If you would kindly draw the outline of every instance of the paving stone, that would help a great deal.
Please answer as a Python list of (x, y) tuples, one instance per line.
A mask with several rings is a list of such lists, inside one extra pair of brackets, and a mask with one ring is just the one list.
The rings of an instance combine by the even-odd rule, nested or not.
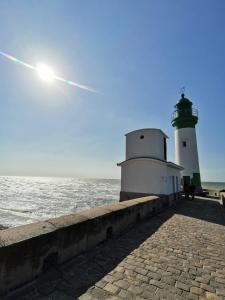
[(171, 267), (170, 267), (166, 269), (168, 270), (167, 271), (171, 272), (173, 274), (180, 275), (181, 271)]
[(214, 293), (215, 292), (215, 288), (209, 285), (202, 283), (200, 284), (200, 288), (201, 288), (206, 291)]
[(115, 278), (111, 275), (107, 275), (102, 279), (105, 281), (109, 283), (113, 283), (111, 282), (115, 281)]
[(222, 288), (223, 289), (225, 285), (222, 283), (215, 281), (210, 281), (210, 285), (216, 288)]
[(149, 270), (153, 272), (157, 272), (158, 268), (154, 266), (150, 265), (146, 265), (145, 267), (148, 271)]
[(187, 285), (181, 282), (177, 281), (175, 285), (175, 287), (185, 291), (189, 291), (190, 289), (191, 288)]
[(54, 285), (50, 282), (51, 283), (47, 282), (43, 284), (38, 287), (38, 291), (40, 294), (47, 295), (51, 294), (56, 288), (56, 284)]
[(196, 277), (195, 281), (196, 279), (196, 281), (201, 283), (208, 284), (210, 280), (210, 278), (202, 277)]
[(115, 268), (116, 271), (120, 273), (123, 273), (125, 269), (124, 267), (120, 266), (119, 266)]
[(149, 280), (150, 279), (146, 276), (142, 276), (144, 275), (137, 274), (136, 278), (141, 281), (144, 282), (148, 282)]
[(198, 300), (199, 298), (197, 295), (190, 293), (185, 297), (188, 299), (194, 300)]
[(133, 297), (132, 293), (131, 293), (128, 291), (121, 289), (121, 290), (118, 295), (119, 297), (127, 299), (132, 299)]
[(142, 294), (141, 296), (145, 299), (158, 300), (160, 299), (159, 296), (154, 293), (147, 290), (145, 290)]
[(147, 276), (153, 279), (159, 280), (161, 277), (158, 273), (150, 272), (148, 272)]
[(124, 274), (125, 274), (126, 277), (131, 277), (131, 278), (136, 276), (135, 272), (132, 270), (125, 270)]
[(218, 277), (225, 278), (225, 274), (223, 272), (222, 274), (220, 270), (219, 273), (217, 270), (216, 272), (212, 272), (211, 275), (214, 277)]
[(162, 289), (165, 285), (166, 284), (162, 282), (157, 280), (151, 279), (150, 282), (151, 285), (153, 285)]
[(159, 295), (159, 299), (162, 300), (183, 300), (182, 296), (172, 293), (166, 290), (160, 289), (159, 289), (156, 294), (158, 297)]
[(67, 295), (64, 293), (60, 291), (57, 290), (52, 293), (47, 296), (52, 300), (74, 300), (74, 297)]
[(223, 289), (216, 289), (216, 294), (219, 296), (224, 296), (225, 298), (225, 288)]
[(206, 298), (210, 300), (221, 300), (221, 298), (214, 293), (208, 292), (206, 292)]
[(85, 293), (85, 294), (79, 297), (78, 300), (95, 300), (93, 296), (91, 294)]
[(165, 276), (164, 278), (164, 275), (161, 279), (161, 281), (171, 285), (175, 285), (176, 279), (171, 276)]
[(118, 272), (114, 272), (112, 276), (113, 276), (115, 280), (123, 279), (124, 277), (124, 275), (122, 273)]
[(148, 272), (148, 271), (142, 268), (135, 268), (135, 271), (140, 274), (142, 275), (146, 275)]
[(115, 281), (114, 284), (119, 287), (126, 290), (129, 288), (129, 283), (127, 281), (123, 280), (117, 280), (119, 281)]
[(110, 283), (109, 283), (104, 287), (104, 291), (105, 290), (113, 294), (116, 294), (119, 290), (120, 289), (116, 286)]
[(225, 278), (219, 277), (215, 277), (215, 281), (219, 283), (225, 284)]
[(101, 280), (94, 285), (97, 286), (99, 288), (104, 288), (104, 287), (107, 283), (107, 281), (106, 281), (103, 279)]
[(162, 289), (165, 290), (171, 293), (181, 295), (183, 291), (184, 290), (179, 289), (174, 286), (173, 286), (166, 284), (164, 288)]
[(199, 295), (203, 294), (203, 290), (201, 288), (195, 287), (191, 287), (190, 290), (191, 293)]
[(139, 295), (144, 291), (143, 287), (139, 286), (137, 286), (131, 285), (128, 289), (128, 291), (135, 295)]
[(194, 281), (195, 280), (190, 280), (190, 284), (191, 286), (200, 287), (200, 282)]
[(150, 285), (148, 283), (144, 283), (140, 286), (143, 287), (144, 291), (147, 291), (153, 294), (155, 294), (157, 289), (158, 289), (156, 286)]

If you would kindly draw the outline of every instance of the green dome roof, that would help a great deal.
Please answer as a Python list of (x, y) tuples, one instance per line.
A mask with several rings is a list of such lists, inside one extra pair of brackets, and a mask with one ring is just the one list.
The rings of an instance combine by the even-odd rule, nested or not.
[(175, 108), (179, 109), (186, 108), (190, 108), (192, 106), (192, 102), (187, 98), (186, 99), (184, 94), (181, 94), (181, 98), (177, 103), (175, 106)]

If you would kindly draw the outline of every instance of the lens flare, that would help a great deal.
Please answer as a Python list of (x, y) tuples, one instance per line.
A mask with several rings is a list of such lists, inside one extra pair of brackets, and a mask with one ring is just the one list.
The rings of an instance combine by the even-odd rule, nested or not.
[(40, 63), (38, 64), (37, 64), (36, 68), (38, 75), (42, 80), (46, 82), (51, 83), (54, 81), (55, 77), (54, 71), (48, 66), (46, 64)]
[(51, 68), (44, 64), (39, 64), (36, 66), (31, 65), (13, 56), (2, 51), (0, 51), (0, 55), (16, 63), (33, 70), (36, 71), (40, 78), (45, 81), (50, 83), (56, 79), (57, 80), (67, 84), (70, 85), (77, 87), (81, 89), (86, 90), (90, 92), (99, 93), (94, 89), (85, 85), (80, 84), (74, 81), (69, 80), (65, 79), (62, 77), (56, 76), (54, 72)]

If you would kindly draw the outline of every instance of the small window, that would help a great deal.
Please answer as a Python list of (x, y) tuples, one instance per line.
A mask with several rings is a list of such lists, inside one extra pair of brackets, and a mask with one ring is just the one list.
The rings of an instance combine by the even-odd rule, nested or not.
[(140, 139), (144, 139), (144, 135), (142, 135), (141, 134)]
[(186, 147), (186, 141), (183, 141), (182, 143), (183, 147)]

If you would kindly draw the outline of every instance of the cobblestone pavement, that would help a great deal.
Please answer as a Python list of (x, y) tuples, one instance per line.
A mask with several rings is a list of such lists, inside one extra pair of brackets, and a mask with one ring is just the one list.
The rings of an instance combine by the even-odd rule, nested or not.
[(114, 238), (100, 245), (90, 252), (79, 256), (68, 262), (52, 269), (24, 289), (13, 294), (5, 299), (10, 300), (23, 300), (28, 299), (39, 300), (71, 300), (77, 299), (81, 300), (112, 299), (169, 299), (174, 300), (178, 299), (211, 300), (225, 299), (225, 221), (222, 208), (217, 201), (198, 197), (198, 199), (191, 201), (182, 200), (176, 207), (165, 211), (157, 216), (139, 224), (122, 236)]

